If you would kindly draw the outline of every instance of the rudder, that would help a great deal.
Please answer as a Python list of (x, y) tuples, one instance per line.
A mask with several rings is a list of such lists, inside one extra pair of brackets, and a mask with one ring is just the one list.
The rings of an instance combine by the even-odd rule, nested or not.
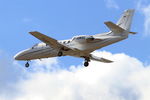
[(132, 22), (132, 18), (134, 13), (134, 9), (128, 9), (130, 10), (126, 10), (118, 21), (117, 24), (119, 26), (124, 29), (128, 31), (130, 31), (131, 24)]

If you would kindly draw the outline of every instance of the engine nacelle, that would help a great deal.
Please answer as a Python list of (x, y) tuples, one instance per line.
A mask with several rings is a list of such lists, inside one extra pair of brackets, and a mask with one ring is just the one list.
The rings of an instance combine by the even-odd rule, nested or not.
[(79, 37), (74, 37), (73, 40), (74, 40), (81, 43), (85, 42), (89, 42), (94, 40), (96, 39), (92, 36), (77, 36)]
[(87, 36), (86, 38), (86, 42), (87, 40), (89, 42), (94, 40), (94, 37), (92, 36)]

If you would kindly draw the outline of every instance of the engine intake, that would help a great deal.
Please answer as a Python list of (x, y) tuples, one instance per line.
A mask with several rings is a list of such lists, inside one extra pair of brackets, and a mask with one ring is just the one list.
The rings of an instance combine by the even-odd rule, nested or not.
[(86, 41), (93, 41), (94, 39), (94, 37), (92, 36), (88, 36), (87, 38), (86, 36)]

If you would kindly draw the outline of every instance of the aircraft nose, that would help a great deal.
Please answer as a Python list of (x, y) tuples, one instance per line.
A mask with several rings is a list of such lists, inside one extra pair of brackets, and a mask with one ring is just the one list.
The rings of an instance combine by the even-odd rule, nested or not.
[(15, 55), (14, 58), (16, 60), (18, 60), (19, 57), (17, 56), (19, 55)]
[(25, 60), (26, 58), (26, 56), (25, 55), (28, 50), (23, 50), (25, 51), (22, 51), (16, 54), (14, 57), (15, 60)]
[(16, 60), (21, 60), (22, 59), (21, 54), (22, 53), (19, 53), (15, 55), (14, 58)]

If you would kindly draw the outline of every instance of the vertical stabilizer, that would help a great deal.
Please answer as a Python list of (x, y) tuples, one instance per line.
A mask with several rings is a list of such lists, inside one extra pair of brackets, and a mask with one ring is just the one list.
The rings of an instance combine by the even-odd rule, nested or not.
[(124, 29), (128, 31), (130, 31), (131, 24), (132, 22), (132, 18), (134, 13), (134, 9), (128, 9), (130, 10), (126, 10), (122, 15), (120, 19), (118, 20), (117, 25)]

